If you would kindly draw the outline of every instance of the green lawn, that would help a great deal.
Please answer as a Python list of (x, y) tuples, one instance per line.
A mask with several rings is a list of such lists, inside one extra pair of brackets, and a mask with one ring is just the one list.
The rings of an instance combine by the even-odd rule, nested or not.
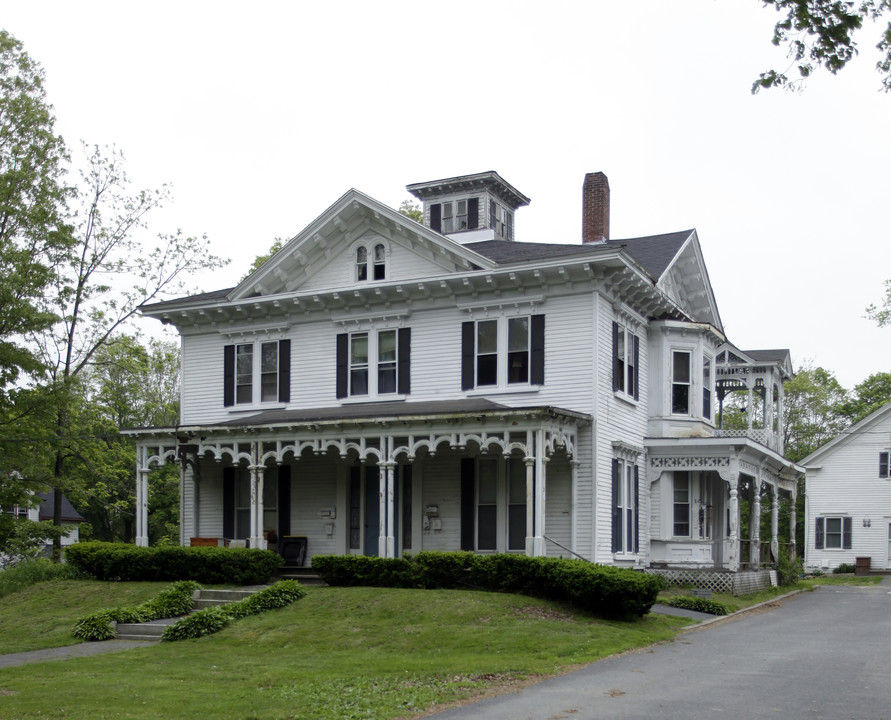
[[(438, 591), (311, 587), (307, 596), (290, 607), (241, 620), (220, 633), (200, 640), (158, 644), (125, 652), (0, 670), (0, 717), (6, 719), (59, 717), (98, 720), (105, 718), (300, 719), (400, 718), (422, 716), (437, 704), (458, 701), (561, 672), (596, 659), (671, 638), (687, 620), (654, 615), (628, 622), (612, 622), (573, 612), (557, 604), (521, 596), (465, 591)], [(135, 603), (150, 597), (165, 584), (71, 582), (42, 583), (0, 600), (2, 651), (65, 644), (46, 625), (61, 625), (61, 634), (81, 615), (104, 606)], [(41, 627), (37, 638), (28, 639), (35, 624)]]

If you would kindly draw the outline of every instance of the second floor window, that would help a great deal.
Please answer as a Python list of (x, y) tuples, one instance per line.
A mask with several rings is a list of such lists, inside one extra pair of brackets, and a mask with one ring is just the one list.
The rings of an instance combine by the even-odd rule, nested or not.
[(639, 399), (639, 380), (640, 340), (638, 336), (619, 323), (613, 322), (612, 326), (613, 344), (613, 391), (625, 393), (636, 400)]
[(690, 415), (691, 353), (684, 351), (673, 351), (672, 357), (671, 413), (676, 414)]
[(703, 370), (702, 393), (703, 398), (702, 416), (706, 419), (711, 419), (712, 413), (712, 362), (711, 357), (703, 356)]
[(462, 326), (462, 390), (477, 388), (496, 387), (525, 384), (544, 385), (544, 315), (532, 315), (464, 322)]
[(290, 339), (277, 341), (257, 342), (228, 345), (224, 347), (224, 406), (249, 405), (259, 402), (290, 402)]
[(336, 394), (338, 398), (351, 397), (374, 397), (398, 394), (405, 395), (410, 393), (410, 359), (411, 337), (410, 328), (373, 331), (341, 334), (337, 336), (337, 381)]

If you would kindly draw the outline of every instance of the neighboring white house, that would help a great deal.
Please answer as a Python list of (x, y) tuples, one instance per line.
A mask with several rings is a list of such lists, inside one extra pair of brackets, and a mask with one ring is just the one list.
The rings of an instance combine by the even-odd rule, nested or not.
[(857, 558), (870, 558), (871, 568), (891, 568), (891, 428), (891, 402), (862, 420), (799, 462), (806, 469), (806, 495), (805, 568), (831, 570), (844, 563), (854, 565)]
[[(181, 335), (182, 395), (180, 426), (131, 430), (137, 444), (137, 543), (147, 544), (147, 474), (153, 466), (175, 458), (182, 463), (181, 543), (238, 541), (259, 548), (274, 539), (289, 558), (294, 542), (306, 551), (301, 559), (320, 553), (354, 553), (392, 557), (406, 551), (458, 549), (566, 556), (637, 568), (724, 569), (756, 568), (778, 553), (777, 512), (779, 494), (793, 497), (800, 469), (782, 456), (783, 381), (792, 375), (788, 350), (740, 351), (726, 339), (695, 229), (621, 241), (609, 238), (609, 184), (602, 172), (585, 176), (582, 241), (561, 244), (520, 242), (516, 212), (530, 201), (494, 171), (411, 185), (407, 189), (424, 204), (422, 225), (354, 189), (346, 193), (237, 287), (143, 306), (142, 313), (175, 327)], [(729, 391), (747, 394), (748, 426), (738, 430), (720, 429), (723, 399)], [(740, 538), (740, 507), (772, 514), (772, 536)]]

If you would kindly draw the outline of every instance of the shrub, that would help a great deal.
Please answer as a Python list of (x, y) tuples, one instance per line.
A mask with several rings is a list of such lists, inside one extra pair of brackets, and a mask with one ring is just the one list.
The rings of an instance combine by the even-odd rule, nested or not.
[(195, 612), (179, 620), (165, 629), (162, 634), (162, 641), (170, 641), (199, 638), (217, 632), (227, 626), (232, 618), (224, 609), (225, 605), (224, 606), (210, 607)]
[(33, 584), (46, 581), (84, 579), (88, 577), (74, 565), (54, 563), (45, 557), (20, 563), (7, 569), (0, 571), (0, 597), (19, 591)]
[(272, 551), (240, 548), (191, 547), (165, 546), (149, 548), (120, 543), (89, 542), (70, 546), (66, 552), (66, 559), (72, 565), (102, 580), (160, 581), (169, 580), (192, 580), (207, 584), (260, 584), (275, 574), (283, 562), (282, 558)]
[(401, 587), (454, 587), (468, 584), (483, 590), (520, 593), (569, 603), (581, 609), (600, 615), (613, 617), (645, 614), (655, 602), (663, 583), (659, 577), (627, 569), (596, 565), (580, 560), (537, 558), (508, 554), (478, 556), (472, 553), (439, 553), (423, 552), (405, 558), (388, 560), (358, 556), (313, 556), (312, 567), (330, 585), (351, 586), (355, 585)]
[(841, 563), (836, 567), (832, 570), (833, 574), (849, 574), (855, 572), (855, 565), (848, 563)]
[(663, 604), (675, 607), (702, 612), (718, 616), (723, 616), (728, 614), (728, 608), (723, 604), (703, 598), (679, 596), (665, 600)]
[(109, 611), (102, 611), (81, 618), (76, 624), (73, 631), (74, 636), (78, 638), (90, 641), (97, 641), (111, 639), (116, 636), (116, 632), (112, 624), (113, 620)]
[(803, 573), (803, 567), (802, 560), (798, 556), (792, 557), (787, 553), (781, 552), (778, 558), (777, 569), (778, 584), (782, 586), (790, 585), (796, 583), (801, 577)]

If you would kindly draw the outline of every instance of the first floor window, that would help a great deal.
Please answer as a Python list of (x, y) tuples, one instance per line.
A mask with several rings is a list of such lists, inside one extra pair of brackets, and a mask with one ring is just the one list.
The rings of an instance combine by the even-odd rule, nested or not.
[(612, 506), (612, 551), (618, 553), (622, 552), (629, 553), (638, 552), (639, 521), (638, 514), (638, 467), (629, 461), (620, 459), (614, 459), (612, 470)]
[(691, 353), (683, 351), (673, 351), (672, 356), (672, 382), (671, 409), (673, 414), (690, 414), (690, 395), (691, 373), (690, 369)]
[(520, 457), (482, 457), (461, 459), (461, 548), (467, 550), (500, 552), (511, 551), (522, 551), (526, 548), (527, 526), (526, 479), (527, 471), (524, 459)]
[(507, 471), (508, 479), (508, 550), (525, 550), (527, 504), (526, 499), (526, 471), (525, 462), (520, 458), (511, 457), (508, 461)]
[(281, 340), (256, 343), (243, 343), (224, 347), (224, 406), (229, 406), (259, 402), (290, 402), (290, 340)]
[(815, 549), (852, 549), (852, 518), (841, 516), (816, 517), (815, 528)]
[(673, 479), (673, 536), (678, 537), (690, 537), (690, 472), (675, 472)]
[(879, 452), (879, 478), (887, 478), (891, 477), (891, 452)]
[(337, 397), (371, 397), (396, 394), (410, 394), (410, 369), (411, 337), (410, 328), (402, 328), (354, 333), (338, 334), (336, 351)]

